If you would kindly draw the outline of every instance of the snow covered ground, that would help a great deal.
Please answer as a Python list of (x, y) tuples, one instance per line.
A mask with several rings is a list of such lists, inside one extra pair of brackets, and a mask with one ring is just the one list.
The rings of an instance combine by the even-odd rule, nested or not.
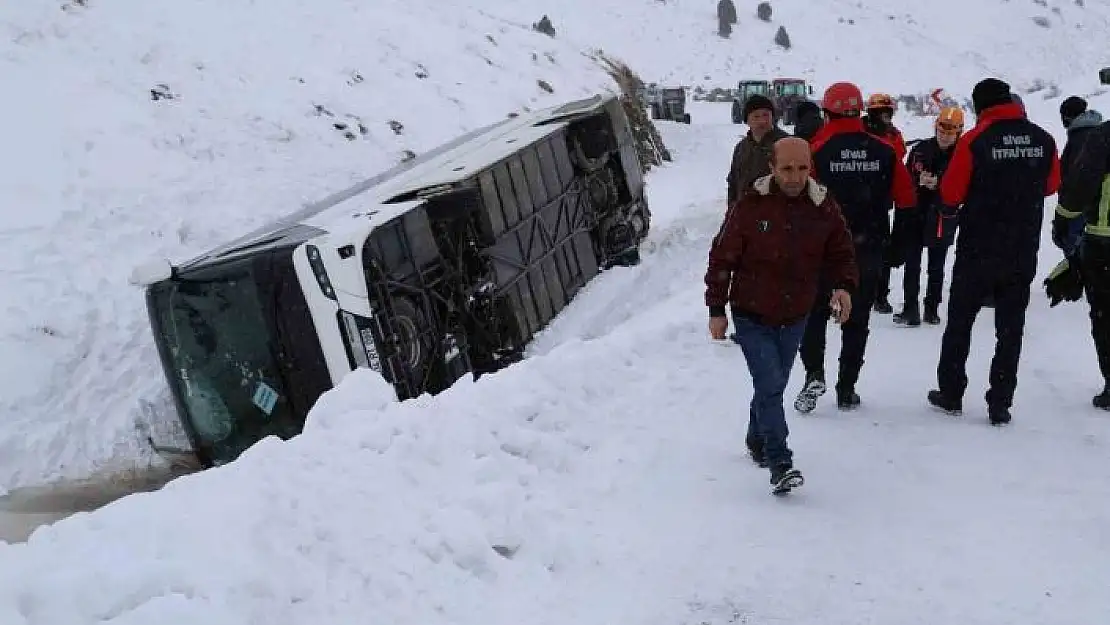
[(153, 4), (137, 0), (80, 5), (49, 2), (4, 3), (0, 17), (0, 69), (10, 92), (0, 104), (3, 133), (0, 193), (7, 200), (0, 210), (0, 481), (0, 489), (133, 463), (141, 448), (133, 425), (143, 400), (158, 401), (164, 385), (147, 324), (142, 292), (126, 283), (134, 265), (161, 256), (180, 262), (398, 162), (406, 150), (420, 152), (523, 108), (564, 102), (612, 85), (609, 77), (577, 48), (509, 22), (429, 0), (376, 0), (372, 5), (341, 0), (272, 0), (264, 5), (213, 0)]
[[(793, 447), (808, 484), (786, 501), (767, 496), (767, 475), (742, 455), (750, 385), (739, 350), (707, 341), (701, 280), (708, 243), (720, 223), (728, 155), (742, 128), (728, 123), (728, 105), (694, 105), (694, 126), (662, 124), (676, 162), (648, 176), (654, 226), (642, 266), (611, 271), (593, 281), (532, 348), (531, 359), (477, 383), (463, 382), (440, 396), (396, 404), (377, 378), (359, 371), (317, 405), (304, 435), (286, 443), (267, 439), (230, 466), (176, 480), (161, 492), (136, 495), (39, 529), (26, 544), (0, 545), (0, 621), (3, 625), (346, 624), (371, 618), (390, 623), (682, 624), (767, 623), (1094, 623), (1110, 613), (1107, 580), (1110, 419), (1088, 407), (1099, 381), (1083, 303), (1049, 309), (1043, 297), (1033, 297), (1013, 426), (991, 429), (976, 409), (985, 382), (992, 331), (989, 310), (980, 319), (965, 418), (946, 419), (924, 408), (924, 393), (933, 383), (940, 328), (901, 329), (876, 316), (858, 413), (840, 414), (826, 401), (811, 417), (790, 416)], [(480, 2), (279, 0), (257, 6), (204, 0), (166, 5), (120, 0), (113, 3), (9, 3), (0, 10), (0, 64), (11, 92), (0, 105), (4, 129), (0, 242), (0, 490), (56, 475), (83, 475), (104, 464), (133, 463), (140, 449), (132, 426), (142, 399), (157, 399), (163, 387), (138, 291), (125, 284), (132, 266), (155, 255), (181, 260), (402, 158), (524, 107), (563, 101), (609, 85), (609, 79), (581, 50), (600, 46), (625, 58), (648, 79), (731, 83), (752, 74), (859, 80), (865, 91), (919, 92), (941, 85), (960, 95), (987, 72), (1024, 83), (1057, 80), (1066, 93), (1091, 94), (1110, 12), (1107, 2), (989, 0), (776, 2), (774, 24), (753, 23), (754, 2), (738, 2), (742, 24), (728, 42), (713, 35), (713, 3), (702, 0), (564, 0), (551, 14), (560, 37), (536, 36), (526, 26), (552, 7), (530, 0)], [(1053, 99), (1026, 95), (1031, 115), (1062, 138)], [(57, 515), (14, 519), (0, 511), (0, 536)], [(781, 22), (795, 43), (789, 54), (768, 43)], [(908, 138), (928, 134), (927, 121), (898, 119)], [(1045, 238), (1041, 274), (1059, 259)], [(840, 339), (830, 330), (830, 364)]]
[[(771, 25), (753, 19), (754, 2), (738, 2), (741, 24), (727, 42), (713, 35), (713, 3), (706, 0), (567, 0), (551, 7), (535, 1), (434, 3), (429, 0), (379, 0), (372, 9), (344, 0), (274, 0), (265, 6), (207, 0), (155, 6), (136, 0), (107, 3), (9, 3), (0, 10), (0, 64), (9, 85), (28, 85), (0, 104), (5, 125), (0, 190), (9, 201), (0, 212), (0, 291), (8, 294), (0, 311), (0, 489), (128, 467), (144, 461), (144, 446), (134, 426), (145, 404), (167, 401), (143, 310), (142, 293), (125, 282), (135, 264), (160, 256), (181, 261), (396, 162), (409, 150), (418, 152), (519, 109), (568, 100), (610, 85), (609, 78), (583, 51), (601, 47), (629, 61), (645, 78), (729, 85), (746, 76), (802, 75), (823, 83), (845, 78), (860, 80), (866, 91), (923, 92), (940, 85), (959, 96), (989, 68), (1021, 84), (1095, 72), (1091, 63), (1103, 53), (1102, 39), (1086, 34), (1110, 30), (1110, 7), (1104, 0), (1031, 2), (938, 0), (930, 3), (883, 0), (777, 4)], [(559, 33), (553, 40), (527, 27), (548, 10)], [(785, 24), (795, 44), (788, 53), (769, 43), (777, 25)], [(1050, 20), (1047, 29), (1028, 19), (1043, 14)]]
[[(318, 402), (305, 434), (288, 442), (265, 440), (232, 465), (176, 480), (159, 493), (132, 496), (37, 531), (25, 545), (0, 546), (0, 621), (6, 625), (270, 624), (341, 625), (368, 620), (404, 624), (709, 624), (1052, 624), (1100, 622), (1110, 610), (1105, 590), (1110, 491), (1105, 469), (1110, 440), (1110, 420), (1087, 407), (1097, 376), (1082, 303), (1048, 309), (1043, 297), (1033, 297), (1014, 423), (1006, 429), (990, 428), (976, 405), (986, 377), (991, 314), (984, 314), (971, 364), (966, 416), (955, 420), (926, 410), (923, 397), (933, 380), (941, 328), (895, 329), (888, 315), (876, 318), (860, 389), (865, 406), (843, 415), (827, 401), (808, 417), (789, 415), (796, 461), (808, 477), (806, 486), (785, 500), (768, 496), (767, 474), (742, 454), (750, 386), (740, 350), (707, 341), (701, 280), (708, 243), (720, 222), (726, 161), (740, 127), (727, 124), (728, 106), (707, 104), (694, 108), (694, 119), (717, 123), (661, 125), (677, 162), (649, 175), (655, 227), (643, 265), (608, 272), (590, 285), (536, 344), (532, 358), (477, 383), (464, 382), (434, 398), (395, 403), (378, 377), (358, 371)], [(1052, 128), (1054, 103), (1033, 102), (1030, 110)], [(928, 133), (927, 121), (901, 122), (908, 138)], [(1041, 273), (1057, 259), (1046, 244)], [(830, 331), (830, 363), (839, 344), (837, 331)]]

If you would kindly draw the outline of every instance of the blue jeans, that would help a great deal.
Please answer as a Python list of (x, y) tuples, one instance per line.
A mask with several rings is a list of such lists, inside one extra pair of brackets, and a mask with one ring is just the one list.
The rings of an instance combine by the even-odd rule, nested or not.
[(795, 358), (807, 323), (804, 319), (789, 326), (778, 327), (763, 325), (744, 317), (733, 315), (735, 331), (732, 339), (741, 346), (752, 378), (753, 387), (748, 430), (746, 441), (750, 449), (762, 450), (769, 467), (792, 466), (792, 453), (786, 442), (789, 433), (784, 411), (784, 393)]

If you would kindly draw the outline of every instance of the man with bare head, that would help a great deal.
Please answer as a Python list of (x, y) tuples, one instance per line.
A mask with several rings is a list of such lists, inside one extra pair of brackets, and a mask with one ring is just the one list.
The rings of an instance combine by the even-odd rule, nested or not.
[(731, 337), (743, 350), (753, 385), (746, 444), (754, 462), (769, 468), (773, 494), (783, 494), (803, 483), (802, 475), (793, 465), (793, 455), (786, 442), (788, 432), (782, 398), (802, 338), (808, 314), (818, 296), (818, 279), (824, 271), (834, 286), (829, 306), (840, 322), (848, 319), (853, 308), (849, 293), (858, 283), (852, 239), (839, 207), (825, 188), (810, 178), (811, 160), (808, 142), (797, 138), (783, 138), (774, 143), (771, 155), (771, 174), (758, 178), (731, 207), (709, 253), (705, 298), (710, 315), (709, 328), (712, 339), (724, 340), (729, 325), (725, 307), (730, 305), (735, 329)]
[(771, 168), (775, 181), (781, 191), (790, 197), (798, 197), (805, 191), (812, 166), (812, 159), (808, 142), (800, 138), (788, 137), (777, 140), (772, 148)]

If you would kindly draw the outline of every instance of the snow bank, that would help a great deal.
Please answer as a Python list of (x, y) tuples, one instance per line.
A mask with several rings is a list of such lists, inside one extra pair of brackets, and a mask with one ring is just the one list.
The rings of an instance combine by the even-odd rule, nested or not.
[(646, 415), (591, 409), (623, 379), (640, 378), (639, 389), (667, 384), (665, 370), (644, 374), (636, 355), (602, 362), (600, 346), (515, 368), (479, 384), (465, 382), (436, 398), (398, 404), (382, 400), (388, 389), (375, 374), (363, 370), (350, 375), (314, 408), (306, 434), (288, 443), (266, 439), (231, 465), (176, 481), (156, 495), (136, 495), (37, 532), (29, 546), (0, 547), (0, 620), (6, 624), (161, 623), (349, 623), (354, 615), (388, 623), (566, 623), (568, 604), (587, 622), (611, 622), (610, 617), (652, 614), (646, 606), (634, 608), (633, 592), (663, 592), (671, 571), (628, 571), (637, 581), (625, 587), (609, 615), (601, 601), (615, 573), (598, 561), (633, 560), (643, 541), (609, 542), (616, 527), (590, 527), (589, 518), (614, 485), (613, 467), (635, 452), (626, 436), (605, 436), (606, 432), (628, 429)]
[(7, 87), (0, 111), (5, 124), (0, 189), (7, 202), (0, 212), (0, 290), (5, 294), (0, 323), (0, 490), (57, 475), (82, 475), (114, 459), (131, 462), (140, 448), (133, 426), (142, 397), (157, 400), (164, 387), (146, 321), (142, 293), (125, 282), (134, 265), (158, 256), (180, 261), (398, 162), (407, 150), (419, 152), (516, 111), (572, 99), (613, 86), (603, 69), (570, 44), (531, 31), (530, 27), (432, 0), (377, 0), (371, 4), (333, 0), (274, 0), (265, 4), (203, 0), (163, 3), (120, 0), (106, 3), (7, 3), (0, 11), (0, 67)]

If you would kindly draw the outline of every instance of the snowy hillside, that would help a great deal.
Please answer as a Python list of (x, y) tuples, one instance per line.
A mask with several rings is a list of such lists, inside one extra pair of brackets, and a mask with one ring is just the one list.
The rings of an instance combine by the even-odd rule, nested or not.
[[(922, 93), (941, 86), (953, 93), (969, 93), (974, 82), (986, 75), (999, 75), (1020, 87), (1064, 76), (1108, 62), (1104, 33), (1110, 31), (1110, 3), (1105, 0), (874, 0), (770, 1), (773, 11), (770, 24), (756, 18), (757, 0), (734, 0), (739, 20), (729, 40), (717, 37), (716, 0), (516, 0), (497, 9), (515, 19), (532, 21), (547, 12), (560, 37), (604, 49), (628, 59), (647, 80), (729, 87), (741, 79), (796, 75), (824, 84), (838, 80), (856, 80), (866, 91), (881, 90), (899, 93)], [(793, 47), (786, 52), (772, 42), (779, 26), (785, 27)], [(477, 8), (489, 3), (469, 0)]]
[[(1097, 378), (1082, 302), (1049, 310), (1042, 294), (1034, 295), (1013, 425), (1002, 430), (987, 426), (978, 400), (986, 378), (991, 314), (980, 317), (965, 418), (941, 417), (924, 407), (924, 394), (933, 382), (940, 328), (901, 329), (877, 315), (859, 390), (866, 404), (856, 413), (838, 413), (827, 400), (811, 417), (789, 416), (796, 459), (809, 480), (786, 501), (768, 496), (767, 474), (742, 453), (750, 386), (739, 349), (707, 341), (701, 281), (707, 247), (721, 220), (724, 165), (736, 134), (725, 105), (696, 105), (694, 126), (662, 125), (677, 162), (650, 174), (650, 199), (657, 219), (642, 266), (611, 271), (590, 284), (538, 343), (532, 358), (476, 383), (462, 382), (440, 396), (396, 404), (378, 377), (360, 370), (317, 403), (305, 434), (288, 442), (264, 441), (231, 465), (177, 480), (159, 493), (134, 496), (38, 530), (26, 545), (0, 546), (0, 622), (9, 625), (243, 624), (342, 625), (370, 620), (399, 625), (568, 625), (883, 624), (1048, 625), (1100, 622), (1110, 610), (1105, 584), (1110, 487), (1105, 477), (1110, 422), (1087, 406)], [(1053, 103), (1033, 102), (1030, 113), (1055, 131)], [(908, 138), (925, 135), (928, 126), (917, 119), (903, 128)], [(1046, 244), (1040, 273), (1057, 259)], [(830, 331), (830, 362), (839, 346), (839, 332)]]
[[(382, 0), (371, 8), (338, 0), (278, 0), (262, 5), (205, 1), (160, 5), (124, 0), (111, 3), (13, 4), (0, 10), (0, 22), (9, 36), (0, 41), (0, 64), (10, 85), (28, 85), (0, 105), (6, 124), (0, 187), (10, 201), (0, 212), (0, 289), (8, 295), (0, 322), (0, 490), (58, 474), (79, 475), (107, 462), (130, 463), (140, 448), (133, 426), (142, 401), (165, 401), (139, 291), (125, 284), (133, 265), (156, 256), (182, 260), (348, 183), (516, 109), (571, 99), (611, 83), (585, 52), (599, 47), (631, 61), (646, 76), (692, 82), (707, 75), (726, 84), (753, 72), (813, 76), (819, 83), (854, 77), (868, 90), (921, 91), (941, 84), (960, 94), (988, 68), (1021, 82), (1074, 75), (1102, 53), (1101, 38), (1085, 35), (1109, 29), (1107, 2), (988, 0), (974, 4), (945, 0), (930, 3), (871, 0), (810, 3), (775, 2), (772, 24), (754, 19), (754, 1), (738, 1), (742, 23), (727, 42), (713, 35), (713, 2), (706, 0), (570, 0), (551, 7), (532, 0), (458, 3)], [(557, 38), (538, 35), (526, 27), (548, 11), (555, 23)], [(778, 24), (785, 24), (795, 45), (787, 53), (769, 42)], [(1047, 29), (1029, 19), (1043, 14), (1050, 20)]]
[(146, 321), (142, 293), (125, 282), (136, 263), (162, 256), (179, 262), (328, 193), (398, 163), (406, 151), (419, 152), (520, 109), (557, 103), (610, 87), (609, 76), (574, 47), (509, 22), (430, 0), (377, 0), (372, 4), (331, 0), (273, 0), (264, 4), (207, 0), (166, 3), (120, 0), (102, 3), (7, 3), (0, 10), (0, 70), (8, 87), (0, 109), (4, 123), (0, 192), (7, 201), (0, 211), (0, 401), (0, 489), (58, 473), (83, 474), (109, 459), (134, 457), (137, 447), (133, 424), (142, 398), (155, 398), (164, 386)]

